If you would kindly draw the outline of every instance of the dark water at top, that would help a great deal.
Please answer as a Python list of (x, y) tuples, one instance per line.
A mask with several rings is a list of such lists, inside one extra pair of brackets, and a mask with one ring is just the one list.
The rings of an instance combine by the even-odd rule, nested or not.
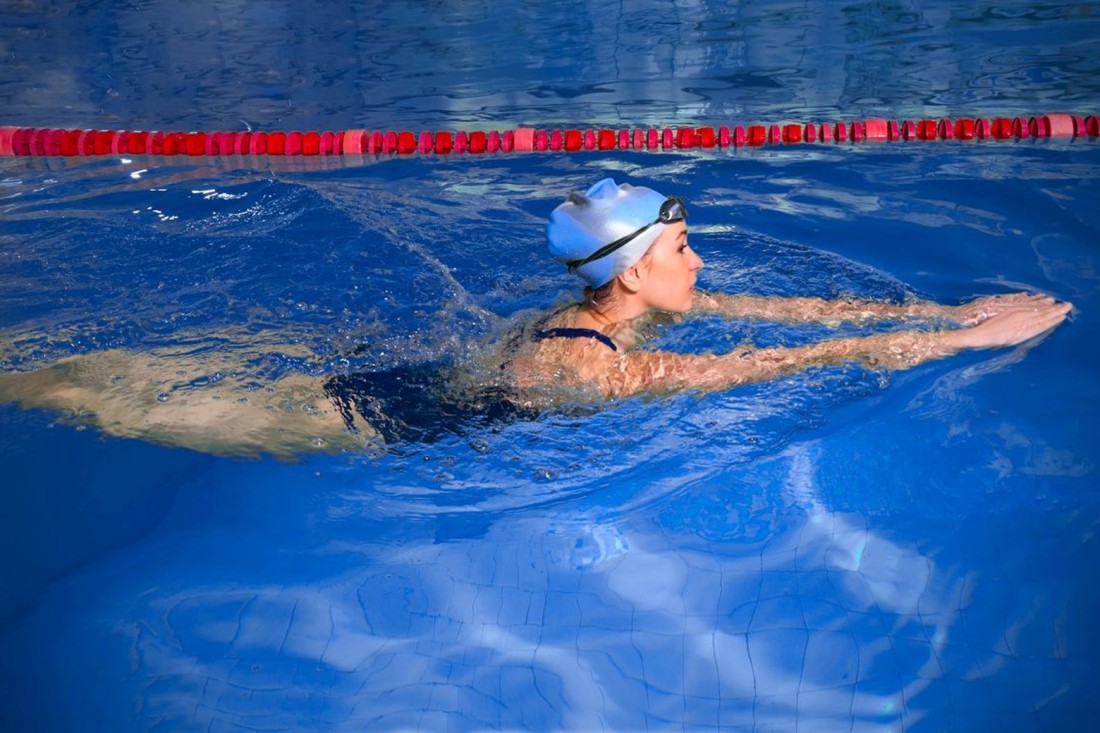
[(618, 1), (503, 3), (479, 1), (374, 3), (222, 0), (218, 2), (12, 0), (0, 12), (0, 122), (14, 125), (138, 129), (287, 129), (496, 129), (522, 125), (660, 125), (879, 117), (993, 116), (1061, 111), (1094, 112), (1100, 95), (1100, 6), (1095, 3), (847, 2), (745, 2), (639, 3)]

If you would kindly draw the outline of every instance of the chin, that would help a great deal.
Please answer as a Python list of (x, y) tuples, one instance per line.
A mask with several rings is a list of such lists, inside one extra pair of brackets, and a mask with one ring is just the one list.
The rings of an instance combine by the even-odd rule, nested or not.
[(694, 288), (690, 288), (686, 295), (677, 302), (670, 298), (662, 299), (664, 302), (651, 303), (651, 307), (657, 310), (669, 313), (685, 313), (691, 311), (694, 306)]

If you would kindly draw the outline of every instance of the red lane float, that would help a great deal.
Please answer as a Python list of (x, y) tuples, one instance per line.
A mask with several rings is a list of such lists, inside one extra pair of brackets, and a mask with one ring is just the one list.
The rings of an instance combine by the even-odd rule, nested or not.
[(206, 157), (236, 155), (305, 156), (494, 154), (504, 152), (564, 152), (627, 150), (678, 150), (828, 143), (943, 141), (1002, 141), (1035, 138), (1096, 138), (1100, 133), (1100, 117), (1053, 113), (1031, 117), (1015, 117), (906, 120), (867, 119), (849, 122), (797, 123), (740, 126), (546, 130), (527, 128), (499, 131), (408, 131), (351, 129), (343, 131), (191, 132), (130, 131), (40, 128), (0, 126), (0, 156), (63, 156), (140, 155)]

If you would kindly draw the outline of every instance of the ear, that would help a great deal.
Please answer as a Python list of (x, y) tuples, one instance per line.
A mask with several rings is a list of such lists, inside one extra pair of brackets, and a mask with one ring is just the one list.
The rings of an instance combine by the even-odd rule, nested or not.
[(621, 287), (628, 293), (635, 293), (640, 290), (645, 279), (646, 273), (637, 263), (621, 273), (617, 276)]
[(616, 278), (627, 293), (636, 293), (641, 289), (649, 273), (651, 264), (648, 250), (636, 263), (621, 273)]

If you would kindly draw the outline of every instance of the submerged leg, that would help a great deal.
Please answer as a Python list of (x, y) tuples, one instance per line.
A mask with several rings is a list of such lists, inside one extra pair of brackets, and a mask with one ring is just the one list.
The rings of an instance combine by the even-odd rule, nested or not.
[(288, 459), (303, 452), (336, 451), (361, 448), (373, 440), (369, 426), (357, 425), (358, 433), (348, 430), (343, 417), (323, 392), (323, 378), (294, 373), (262, 383), (245, 368), (245, 361), (235, 354), (158, 351), (142, 353), (120, 350), (108, 350), (67, 358), (49, 367), (35, 372), (0, 374), (0, 401), (20, 403), (24, 408), (42, 408), (58, 412), (67, 420), (79, 424), (92, 424), (112, 435), (137, 438), (165, 445), (185, 447), (219, 455), (256, 455), (267, 453)]

